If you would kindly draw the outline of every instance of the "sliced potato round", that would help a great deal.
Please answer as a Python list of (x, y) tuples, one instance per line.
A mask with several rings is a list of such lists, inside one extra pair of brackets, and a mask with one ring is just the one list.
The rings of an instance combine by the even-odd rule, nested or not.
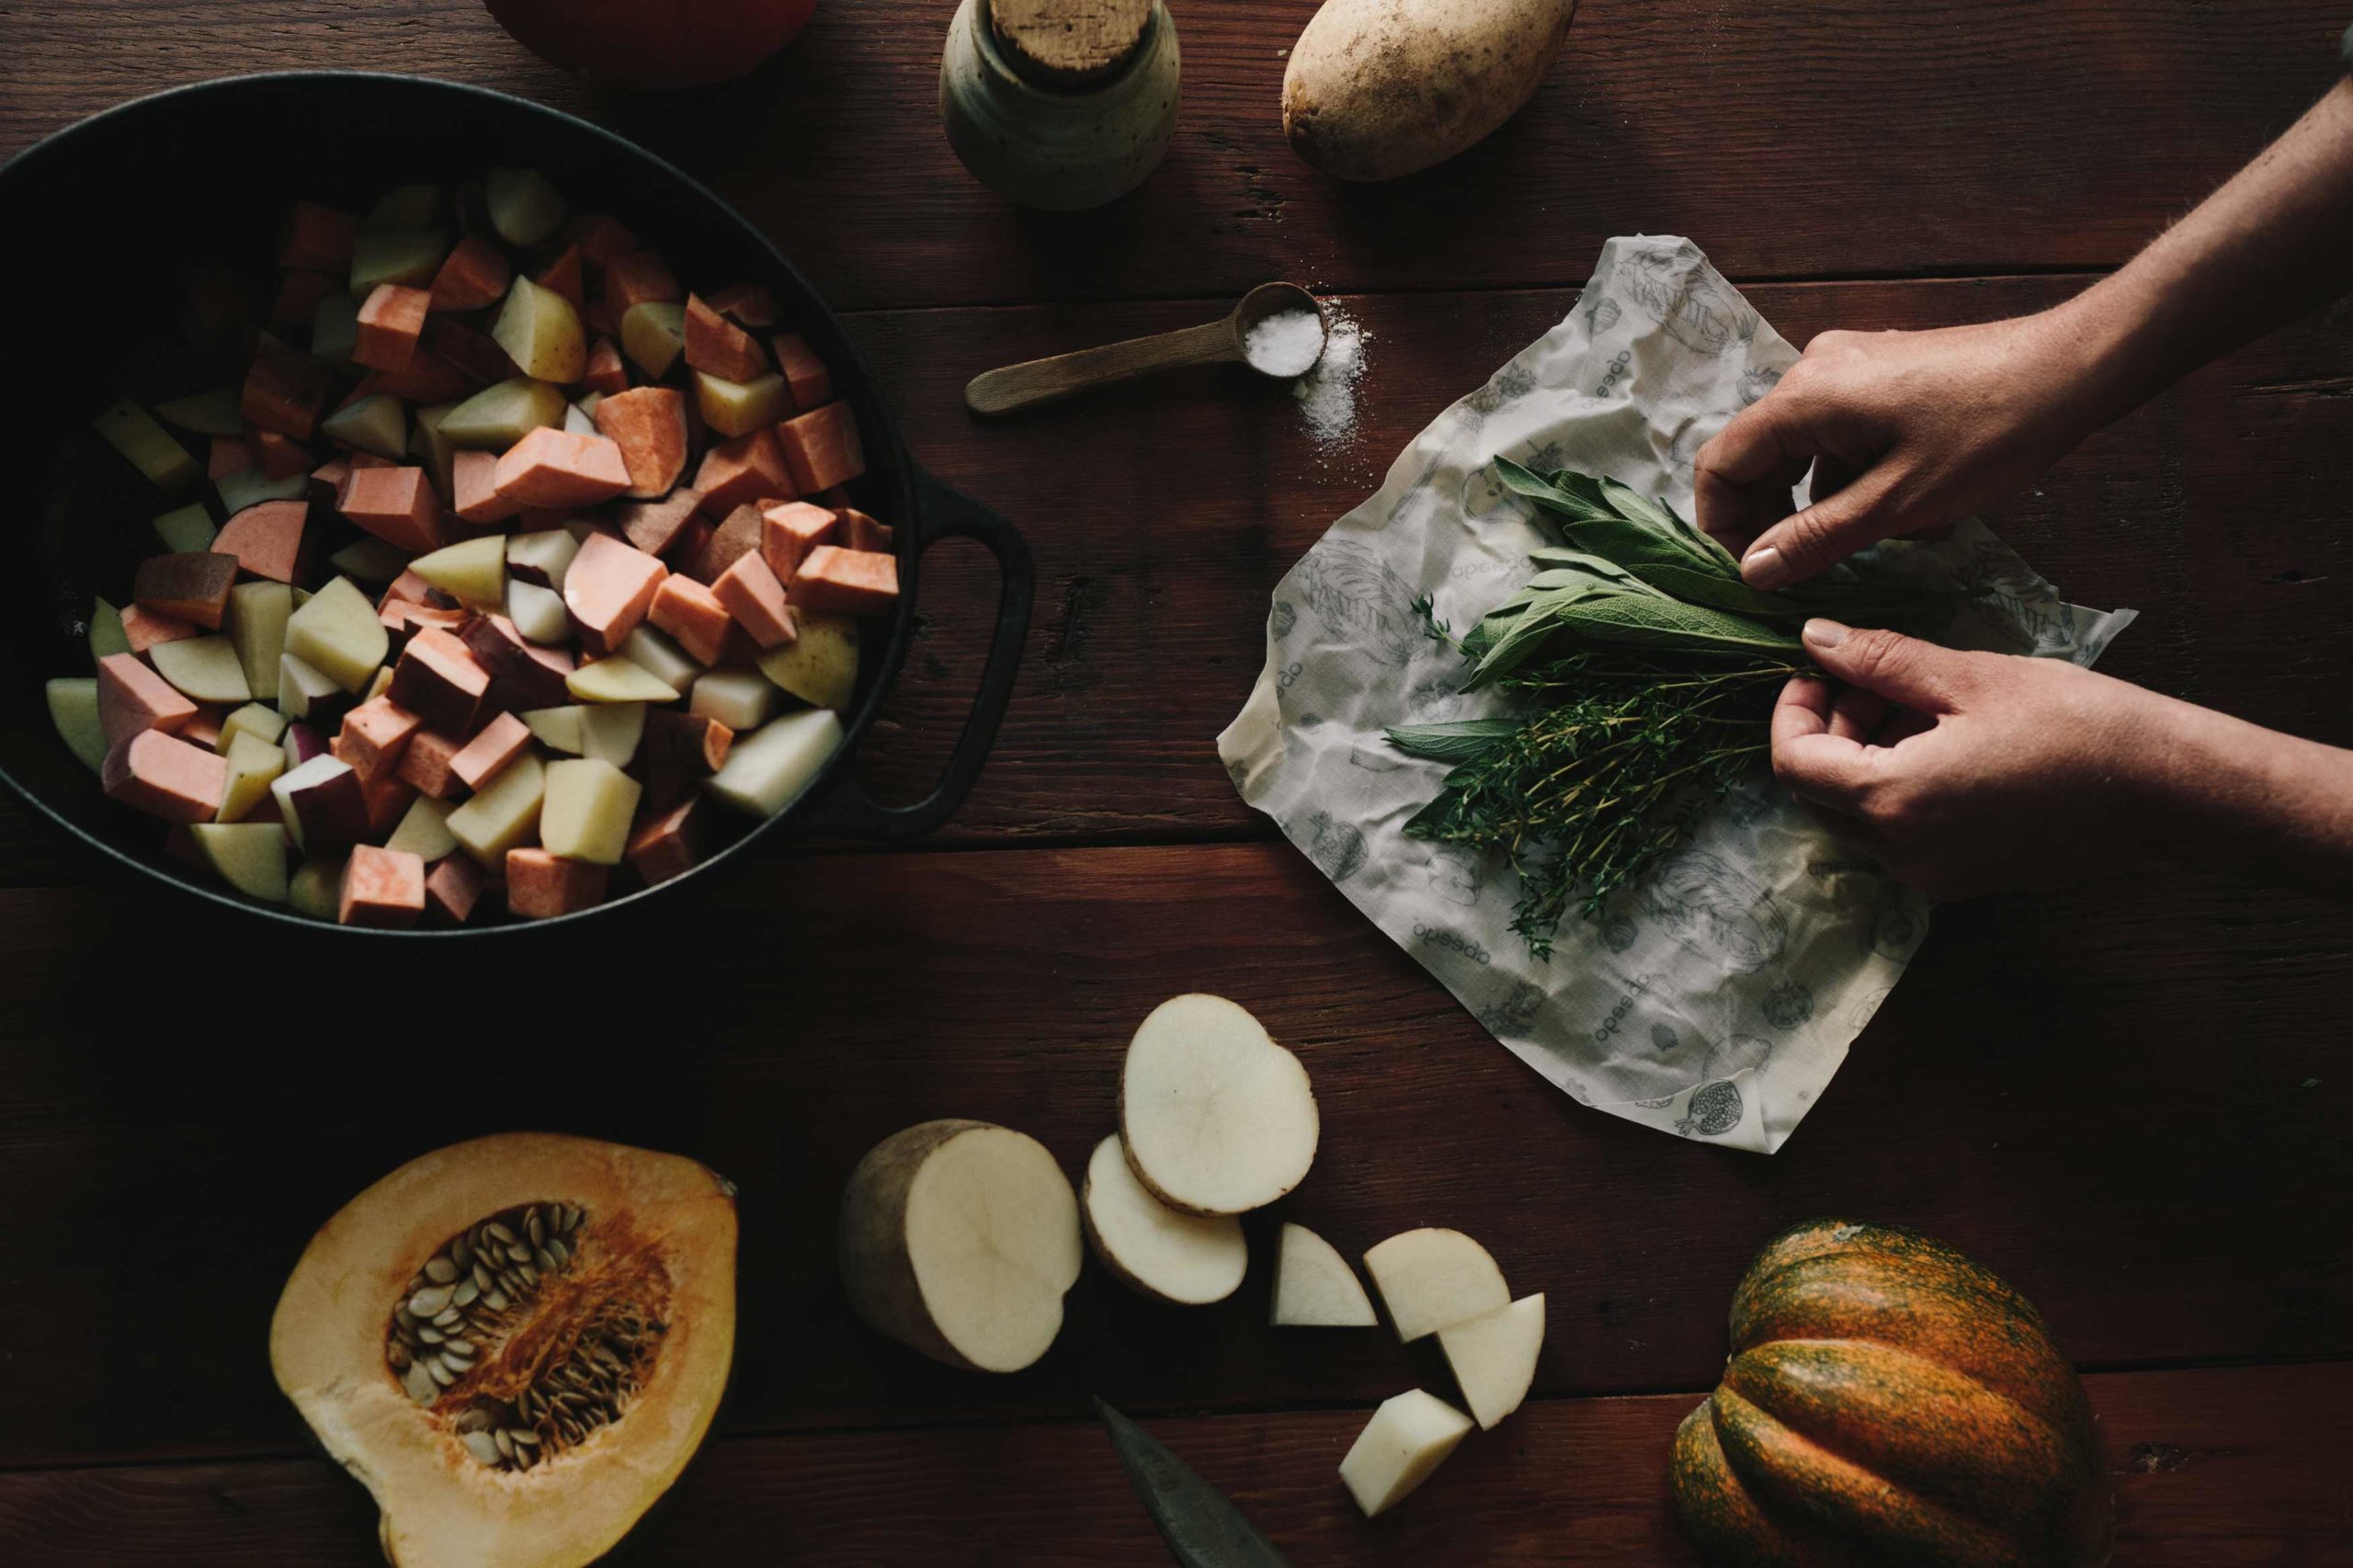
[(1305, 1069), (1294, 1055), (1275, 1043), (1251, 1013), (1225, 998), (1195, 993), (1173, 998), (1155, 1008), (1135, 1033), (1124, 1062), (1121, 1085), (1121, 1135), (1130, 1164), (1145, 1186), (1165, 1204), (1193, 1214), (1238, 1214), (1270, 1203), (1297, 1187), (1312, 1165), (1319, 1136), (1318, 1112)]
[(1082, 1193), (1082, 1212), (1088, 1242), (1108, 1270), (1138, 1292), (1179, 1304), (1205, 1304), (1223, 1300), (1240, 1286), (1247, 1267), (1247, 1245), (1237, 1218), (1183, 1214), (1161, 1202), (1135, 1178), (1116, 1134), (1103, 1140), (1091, 1155)]

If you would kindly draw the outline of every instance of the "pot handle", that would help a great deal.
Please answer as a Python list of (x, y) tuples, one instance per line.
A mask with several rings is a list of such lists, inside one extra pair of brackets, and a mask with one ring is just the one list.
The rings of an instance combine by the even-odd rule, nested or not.
[(1023, 536), (1005, 518), (918, 469), (915, 472), (916, 549), (919, 554), (945, 538), (970, 538), (995, 555), (1001, 576), (995, 625), (974, 702), (938, 785), (924, 799), (904, 806), (883, 806), (869, 798), (853, 778), (847, 778), (811, 812), (810, 826), (816, 831), (881, 840), (906, 839), (928, 834), (945, 823), (962, 803), (981, 773), (1013, 690), (1030, 619), (1035, 581), (1033, 560)]

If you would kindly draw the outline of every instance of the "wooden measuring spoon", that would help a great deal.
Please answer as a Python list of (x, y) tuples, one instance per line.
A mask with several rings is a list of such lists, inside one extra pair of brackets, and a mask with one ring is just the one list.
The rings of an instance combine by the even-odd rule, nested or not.
[(1161, 370), (1194, 365), (1233, 361), (1248, 362), (1245, 347), (1249, 332), (1270, 316), (1288, 311), (1313, 312), (1328, 338), (1328, 321), (1319, 301), (1302, 287), (1288, 282), (1269, 282), (1251, 290), (1226, 318), (1202, 325), (1047, 358), (984, 372), (969, 381), (964, 397), (971, 411), (986, 415), (1006, 414)]

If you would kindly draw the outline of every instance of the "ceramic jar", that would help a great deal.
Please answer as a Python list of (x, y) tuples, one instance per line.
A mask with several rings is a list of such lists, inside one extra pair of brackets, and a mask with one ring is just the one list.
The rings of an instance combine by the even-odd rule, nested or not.
[(1176, 30), (1163, 0), (1154, 0), (1141, 37), (1124, 62), (1101, 81), (1074, 87), (1041, 85), (1024, 76), (1007, 58), (992, 28), (987, 0), (962, 0), (949, 29), (940, 74), (940, 108), (949, 140), (961, 161), (976, 177), (1018, 205), (1052, 210), (1076, 210), (1106, 204), (1138, 186), (1159, 162), (1174, 132), (1179, 96), (1179, 55)]

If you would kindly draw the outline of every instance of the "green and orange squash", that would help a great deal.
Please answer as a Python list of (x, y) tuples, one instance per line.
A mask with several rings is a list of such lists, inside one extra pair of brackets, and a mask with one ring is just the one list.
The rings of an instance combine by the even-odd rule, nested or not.
[(2109, 1561), (2113, 1525), (2093, 1418), (2078, 1378), (2033, 1306), (2004, 1280), (1953, 1249), (1908, 1230), (1819, 1220), (1796, 1225), (1766, 1245), (1737, 1287), (1731, 1310), (1731, 1356), (1720, 1386), (1678, 1428), (1670, 1473), (1677, 1511), (1708, 1562), (1740, 1568), (2092, 1568)]

